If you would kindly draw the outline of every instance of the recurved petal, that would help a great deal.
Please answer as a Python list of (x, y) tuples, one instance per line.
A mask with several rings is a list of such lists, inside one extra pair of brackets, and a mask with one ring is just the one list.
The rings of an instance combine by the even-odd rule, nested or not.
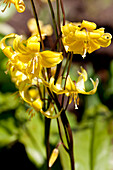
[(0, 42), (0, 48), (3, 50), (6, 46), (7, 48), (7, 45), (5, 41), (7, 40), (5, 39), (12, 38), (13, 38), (17, 36), (17, 34), (13, 33), (6, 35)]
[(23, 0), (15, 0), (14, 5), (15, 3), (16, 10), (20, 13), (24, 12), (25, 10), (25, 5)]
[(87, 82), (87, 73), (85, 69), (81, 66), (80, 69), (81, 67), (81, 72), (78, 71), (79, 76), (80, 74), (79, 78), (77, 79), (79, 80), (80, 77), (81, 80), (80, 76), (84, 77), (83, 78), (85, 83), (86, 80)]
[(88, 92), (85, 91), (85, 89), (81, 89), (80, 86), (78, 86), (76, 87), (78, 91), (78, 93), (89, 95), (91, 95), (95, 93), (96, 92), (99, 81), (98, 78), (97, 78), (95, 82), (90, 78), (90, 80), (91, 80), (93, 85), (93, 89)]
[(44, 67), (48, 68), (53, 67), (60, 63), (63, 59), (62, 53), (60, 52), (45, 51), (41, 52), (40, 53), (40, 57), (41, 65)]
[(52, 76), (50, 79), (49, 87), (51, 91), (57, 94), (62, 94), (68, 92), (67, 90), (63, 90), (61, 87), (61, 85), (57, 83), (54, 85), (54, 78)]
[(85, 81), (87, 81), (87, 74), (86, 70), (81, 67), (81, 72), (78, 72), (79, 76), (77, 81), (76, 86), (77, 91), (85, 91)]
[[(30, 84), (28, 83), (30, 83), (28, 79), (27, 79), (23, 81), (22, 81), (20, 85), (19, 86), (19, 93), (23, 100), (29, 104), (32, 105), (33, 101), (33, 99), (29, 92), (29, 89), (34, 85)], [(39, 93), (37, 96), (38, 99), (39, 95)]]
[(111, 43), (111, 41), (112, 35), (108, 33), (104, 33), (97, 41), (97, 45), (98, 44), (102, 47), (108, 47)]
[(15, 51), (21, 53), (21, 54), (25, 54), (25, 55), (30, 53), (30, 50), (23, 44), (26, 44), (27, 41), (26, 40), (22, 40), (22, 35), (16, 35), (16, 37), (13, 42), (13, 47)]

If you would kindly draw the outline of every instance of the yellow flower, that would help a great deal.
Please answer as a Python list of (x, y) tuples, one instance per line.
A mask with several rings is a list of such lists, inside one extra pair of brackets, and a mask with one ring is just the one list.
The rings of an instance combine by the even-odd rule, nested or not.
[[(56, 52), (48, 51), (50, 50), (40, 52), (40, 42), (38, 42), (38, 39), (40, 39), (36, 36), (31, 36), (29, 39), (25, 40), (21, 40), (22, 38), (23, 37), (13, 33), (6, 36), (1, 40), (0, 45), (1, 48), (4, 54), (9, 58), (9, 62), (11, 66), (12, 67), (16, 68), (19, 71), (25, 74), (29, 79), (31, 78), (38, 77), (41, 71), (42, 67), (44, 67), (48, 68), (53, 67), (60, 63), (63, 59), (62, 53), (60, 52)], [(9, 38), (14, 38), (13, 41), (13, 48), (10, 46), (6, 45), (6, 44), (5, 40)]]
[(70, 51), (74, 53), (75, 54), (81, 54), (83, 58), (85, 57), (87, 52), (90, 53), (91, 53), (96, 50), (102, 47), (108, 47), (110, 45), (111, 41), (112, 35), (108, 33), (104, 33), (104, 28), (102, 28), (96, 29), (96, 24), (92, 22), (90, 22), (83, 20), (81, 24), (70, 23), (64, 26), (62, 26), (63, 39), (63, 43), (65, 47), (66, 51)]
[[(41, 30), (41, 34), (43, 39), (46, 37), (44, 36), (51, 36), (53, 34), (53, 30), (51, 25), (50, 24), (44, 25), (42, 21), (39, 20), (39, 25)], [(31, 18), (30, 20), (29, 18), (27, 25), (29, 29), (32, 34), (33, 35), (38, 34), (39, 36), (39, 34), (36, 22), (35, 18)]]
[(61, 94), (65, 93), (67, 95), (65, 96), (70, 96), (70, 98), (69, 105), (72, 101), (72, 98), (74, 98), (75, 105), (75, 109), (79, 108), (77, 106), (77, 105), (79, 101), (78, 95), (79, 93), (82, 94), (91, 95), (95, 93), (97, 89), (98, 83), (99, 82), (98, 79), (98, 77), (95, 82), (90, 78), (91, 81), (93, 85), (93, 89), (88, 92), (86, 92), (85, 87), (85, 83), (87, 80), (87, 74), (86, 70), (81, 67), (81, 72), (78, 72), (79, 76), (78, 79), (76, 83), (71, 80), (70, 76), (68, 76), (66, 83), (65, 90), (60, 86), (62, 85), (58, 83), (57, 82), (55, 86), (54, 83), (54, 79), (52, 76), (51, 78), (49, 83), (48, 83), (42, 79), (42, 80), (45, 85), (45, 86), (50, 88), (51, 92), (53, 92), (57, 94)]
[[(23, 81), (22, 81), (19, 86), (19, 93), (23, 100), (36, 110), (37, 112), (41, 112), (42, 114), (48, 118), (54, 119), (55, 118), (59, 117), (59, 116), (61, 113), (63, 109), (60, 109), (62, 110), (58, 113), (54, 115), (53, 116), (54, 111), (54, 107), (51, 103), (49, 108), (48, 110), (44, 112), (43, 109), (43, 102), (40, 97), (40, 95), (38, 89), (35, 84), (33, 84), (27, 79)], [(36, 87), (34, 88), (31, 87)]]
[(25, 11), (25, 5), (23, 1), (24, 0), (2, 0), (0, 3), (3, 3), (1, 2), (6, 3), (6, 5), (4, 9), (2, 11), (3, 13), (8, 6), (9, 8), (12, 2), (15, 6), (16, 8), (16, 10), (20, 13), (21, 13)]

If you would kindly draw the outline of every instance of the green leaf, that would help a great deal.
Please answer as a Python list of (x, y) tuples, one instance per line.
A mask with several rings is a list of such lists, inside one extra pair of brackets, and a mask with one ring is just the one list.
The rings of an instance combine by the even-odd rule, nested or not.
[(44, 138), (44, 125), (42, 119), (41, 119), (39, 114), (38, 113), (25, 124), (24, 123), (20, 130), (20, 142), (24, 144), (27, 154), (30, 160), (38, 167), (42, 166), (45, 161), (46, 155), (45, 151)]
[(111, 170), (109, 169), (110, 153), (110, 136), (108, 132), (108, 123), (104, 116), (97, 116), (97, 117), (93, 119), (88, 121), (87, 123), (89, 123), (89, 121), (91, 121), (90, 124), (91, 127), (87, 129), (82, 130), (82, 129), (77, 131), (73, 136), (74, 136), (74, 148), (75, 160), (76, 170), (100, 170), (98, 169), (107, 170)]
[(19, 103), (19, 99), (14, 95), (11, 94), (13, 93), (4, 93), (6, 94), (0, 93), (0, 113), (10, 110), (16, 109)]
[(9, 115), (5, 116), (7, 117), (1, 118), (0, 116), (0, 147), (3, 147), (9, 144), (10, 144), (18, 139), (18, 130), (15, 124), (15, 120)]
[(88, 130), (79, 131), (75, 133), (74, 133), (73, 137), (74, 143), (74, 149), (75, 165), (75, 169), (78, 170), (90, 170), (89, 166), (90, 160), (89, 156), (90, 142), (91, 136), (90, 129), (86, 129)]

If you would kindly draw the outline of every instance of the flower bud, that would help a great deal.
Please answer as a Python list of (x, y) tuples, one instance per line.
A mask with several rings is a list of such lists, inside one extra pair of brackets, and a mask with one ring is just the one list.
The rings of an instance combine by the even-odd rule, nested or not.
[(53, 167), (52, 166), (56, 160), (58, 156), (59, 152), (59, 151), (56, 147), (52, 152), (51, 156), (49, 160), (49, 167)]

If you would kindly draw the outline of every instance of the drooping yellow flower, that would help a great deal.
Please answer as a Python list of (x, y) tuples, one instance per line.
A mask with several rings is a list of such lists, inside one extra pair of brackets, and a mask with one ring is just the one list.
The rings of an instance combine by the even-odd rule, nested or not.
[(95, 82), (90, 78), (91, 81), (93, 85), (93, 89), (88, 92), (86, 92), (85, 87), (85, 83), (87, 80), (87, 74), (86, 70), (81, 67), (81, 72), (78, 72), (79, 76), (77, 82), (73, 82), (70, 77), (69, 75), (66, 82), (66, 85), (64, 90), (61, 86), (61, 84), (57, 83), (54, 85), (54, 79), (52, 76), (51, 78), (49, 83), (48, 83), (42, 79), (42, 80), (45, 85), (45, 86), (50, 88), (51, 92), (53, 92), (57, 94), (61, 94), (65, 93), (67, 95), (65, 96), (70, 96), (70, 98), (69, 105), (72, 101), (72, 98), (74, 98), (75, 105), (75, 109), (79, 108), (77, 106), (77, 105), (79, 101), (78, 93), (79, 95), (79, 93), (82, 94), (91, 95), (95, 93), (97, 89), (98, 83), (99, 82), (98, 79), (98, 77)]
[(108, 47), (110, 45), (112, 36), (108, 33), (104, 33), (104, 28), (95, 29), (97, 28), (96, 24), (92, 22), (90, 22), (83, 20), (81, 24), (70, 23), (64, 26), (62, 26), (63, 42), (63, 43), (65, 47), (66, 51), (70, 51), (74, 53), (75, 54), (81, 54), (83, 58), (85, 57), (87, 52), (90, 53), (91, 53), (96, 50), (102, 47)]
[[(41, 30), (41, 34), (43, 39), (46, 37), (44, 36), (51, 36), (53, 34), (53, 30), (51, 25), (50, 24), (44, 25), (42, 21), (40, 19), (39, 21), (39, 25)], [(31, 18), (30, 20), (29, 18), (27, 25), (29, 29), (32, 34), (33, 35), (38, 34), (39, 36), (39, 34), (36, 22), (35, 18)]]
[(23, 0), (2, 0), (0, 3), (5, 3), (6, 5), (4, 9), (2, 11), (3, 13), (8, 6), (9, 8), (12, 2), (15, 6), (16, 8), (16, 10), (20, 13), (21, 13), (25, 11), (25, 5)]
[[(29, 81), (27, 78), (26, 80), (22, 81), (19, 86), (19, 93), (23, 100), (36, 110), (37, 112), (41, 112), (42, 114), (48, 118), (54, 119), (55, 118), (59, 117), (59, 116), (61, 113), (63, 109), (61, 109), (61, 111), (54, 115), (54, 107), (51, 103), (49, 109), (47, 111), (43, 111), (43, 101), (41, 100), (39, 92), (37, 87), (34, 85), (36, 84), (33, 84), (30, 82)], [(37, 88), (32, 89), (33, 86), (35, 86)]]
[[(0, 45), (1, 48), (4, 54), (9, 58), (9, 62), (11, 66), (11, 67), (15, 68), (19, 71), (25, 74), (29, 79), (31, 78), (38, 77), (39, 73), (40, 74), (42, 67), (50, 68), (55, 66), (63, 60), (63, 57), (61, 52), (56, 52), (48, 51), (50, 50), (40, 52), (40, 42), (38, 42), (38, 38), (39, 39), (37, 36), (31, 36), (29, 39), (25, 40), (21, 40), (22, 38), (23, 37), (13, 33), (6, 36), (1, 40)], [(5, 41), (9, 38), (14, 38), (13, 41), (13, 49), (12, 47), (7, 45)]]

